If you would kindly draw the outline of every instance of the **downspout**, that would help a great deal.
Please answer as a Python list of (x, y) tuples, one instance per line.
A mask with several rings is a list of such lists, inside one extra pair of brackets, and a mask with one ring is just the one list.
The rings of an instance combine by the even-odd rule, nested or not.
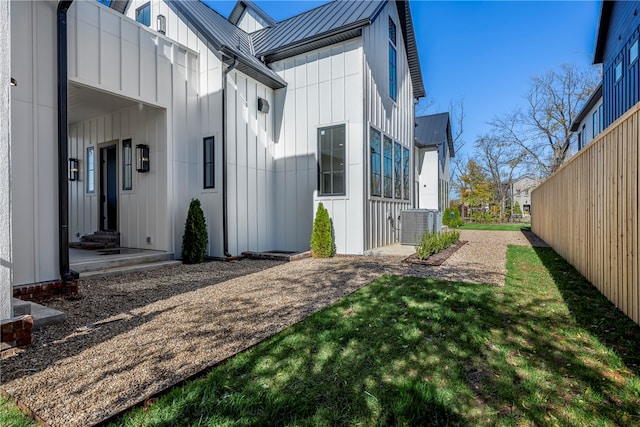
[(224, 257), (229, 257), (233, 256), (229, 253), (228, 222), (228, 202), (227, 179), (227, 106), (226, 97), (227, 75), (237, 66), (238, 62), (237, 57), (233, 56), (233, 63), (226, 68), (223, 72), (222, 85), (222, 169), (223, 197), (223, 247)]
[(59, 248), (58, 246), (60, 275), (63, 282), (70, 282), (78, 279), (80, 274), (70, 269), (69, 255), (68, 210), (69, 199), (67, 178), (68, 174), (68, 127), (67, 104), (67, 11), (74, 0), (62, 0), (58, 3), (57, 12), (57, 63), (58, 85), (58, 100), (57, 104), (58, 116), (58, 204), (59, 230)]

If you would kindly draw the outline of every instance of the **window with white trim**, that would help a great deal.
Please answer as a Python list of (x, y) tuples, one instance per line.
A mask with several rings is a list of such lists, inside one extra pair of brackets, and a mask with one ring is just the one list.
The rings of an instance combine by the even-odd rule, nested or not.
[(318, 129), (318, 153), (319, 187), (318, 191), (320, 196), (340, 196), (346, 194), (345, 187), (346, 134), (344, 124)]

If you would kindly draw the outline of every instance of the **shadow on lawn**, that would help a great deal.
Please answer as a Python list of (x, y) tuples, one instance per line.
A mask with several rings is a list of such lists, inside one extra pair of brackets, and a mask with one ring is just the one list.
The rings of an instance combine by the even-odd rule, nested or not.
[(621, 355), (627, 367), (637, 374), (638, 345), (632, 339), (639, 331), (571, 269), (552, 249), (510, 247), (509, 280), (505, 288), (399, 277), (385, 276), (342, 301), (216, 367), (205, 377), (172, 390), (153, 406), (127, 414), (119, 424), (155, 426), (206, 425), (512, 425), (523, 422), (536, 425), (631, 424), (640, 420), (638, 390), (627, 382), (632, 374), (599, 344), (625, 348)]

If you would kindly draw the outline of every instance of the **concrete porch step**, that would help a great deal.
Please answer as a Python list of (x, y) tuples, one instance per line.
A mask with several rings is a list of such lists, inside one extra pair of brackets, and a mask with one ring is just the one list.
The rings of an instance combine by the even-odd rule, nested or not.
[(78, 242), (70, 242), (69, 245), (71, 248), (80, 249), (94, 250), (101, 249), (106, 249), (115, 248), (119, 247), (119, 242), (110, 242), (88, 241), (80, 241)]
[(154, 270), (169, 266), (182, 264), (182, 261), (172, 260), (165, 260), (167, 261), (152, 262), (143, 264), (119, 266), (111, 268), (107, 268), (100, 270), (81, 272), (80, 277), (81, 279), (105, 277), (118, 274), (131, 273)]
[(155, 251), (139, 251), (123, 248), (118, 249), (110, 249), (102, 251), (96, 251), (75, 260), (73, 260), (73, 255), (70, 268), (75, 271), (80, 273), (82, 277), (88, 277), (82, 273), (116, 269), (131, 266), (156, 263), (173, 260), (173, 253), (169, 252)]
[(13, 300), (14, 316), (25, 315), (31, 314), (33, 321), (33, 328), (38, 329), (49, 325), (61, 323), (66, 319), (66, 315), (64, 312), (29, 301), (23, 301), (14, 297)]

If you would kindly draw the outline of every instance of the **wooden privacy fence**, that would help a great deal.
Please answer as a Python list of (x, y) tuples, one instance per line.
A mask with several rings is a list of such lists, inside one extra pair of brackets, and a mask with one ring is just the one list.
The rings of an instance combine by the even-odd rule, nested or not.
[(638, 171), (640, 151), (639, 144), (640, 102), (610, 126), (590, 144), (532, 192), (532, 231), (547, 242), (619, 308), (640, 325), (640, 310), (639, 203), (639, 178)]

